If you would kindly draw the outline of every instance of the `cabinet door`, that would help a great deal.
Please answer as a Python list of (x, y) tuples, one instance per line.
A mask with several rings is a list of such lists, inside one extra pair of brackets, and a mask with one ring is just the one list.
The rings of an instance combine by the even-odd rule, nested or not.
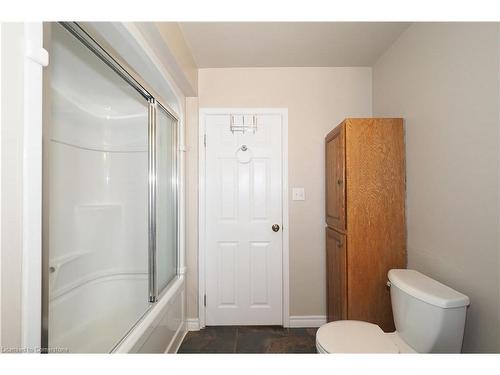
[(326, 228), (326, 246), (327, 280), (327, 315), (328, 321), (347, 319), (347, 280), (346, 247), (345, 235), (335, 231), (334, 229)]
[(345, 230), (345, 142), (344, 125), (341, 124), (327, 135), (325, 147), (326, 187), (326, 221), (328, 226), (343, 231)]

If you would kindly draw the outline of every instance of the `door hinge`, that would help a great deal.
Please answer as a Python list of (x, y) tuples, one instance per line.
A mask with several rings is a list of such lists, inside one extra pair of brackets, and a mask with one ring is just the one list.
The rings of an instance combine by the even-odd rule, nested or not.
[(206, 307), (207, 306), (206, 295), (204, 295), (204, 306)]
[(206, 134), (204, 134), (204, 145), (206, 148)]

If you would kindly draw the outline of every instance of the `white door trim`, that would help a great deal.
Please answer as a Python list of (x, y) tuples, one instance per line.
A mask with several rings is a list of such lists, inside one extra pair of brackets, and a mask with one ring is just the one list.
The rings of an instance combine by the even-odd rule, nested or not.
[(205, 115), (249, 113), (259, 115), (270, 114), (280, 114), (282, 119), (282, 208), (283, 212), (282, 225), (283, 246), (282, 263), (282, 273), (283, 277), (282, 284), (282, 323), (284, 327), (289, 327), (289, 233), (288, 194), (288, 108), (200, 108), (199, 113), (198, 154), (199, 158), (198, 163), (199, 186), (198, 207), (198, 302), (199, 328), (205, 328), (205, 313), (204, 298), (206, 289), (205, 278), (205, 254), (206, 250), (205, 231), (205, 222), (206, 206), (205, 191), (206, 181), (205, 170), (206, 166), (205, 145)]

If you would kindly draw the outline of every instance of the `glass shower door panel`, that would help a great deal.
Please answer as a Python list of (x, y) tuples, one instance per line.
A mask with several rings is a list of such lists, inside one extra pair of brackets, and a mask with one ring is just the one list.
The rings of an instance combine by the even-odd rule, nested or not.
[(160, 294), (177, 273), (178, 234), (177, 215), (177, 120), (171, 116), (160, 106), (158, 106), (157, 115), (156, 165), (157, 173), (156, 214), (156, 244), (157, 278), (158, 293)]
[(45, 187), (48, 213), (49, 288), (48, 319), (48, 332), (49, 348), (64, 348), (72, 352), (110, 352), (149, 308), (148, 292), (148, 101), (62, 26), (54, 24), (52, 28), (50, 74), (51, 121), (45, 142), (48, 152), (46, 164), (47, 182)]

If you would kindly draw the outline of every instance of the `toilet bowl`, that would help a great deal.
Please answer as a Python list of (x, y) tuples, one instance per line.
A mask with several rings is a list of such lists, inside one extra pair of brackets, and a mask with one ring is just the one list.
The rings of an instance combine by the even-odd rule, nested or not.
[(343, 320), (327, 323), (318, 329), (316, 337), (316, 347), (318, 353), (387, 353), (391, 354), (404, 353), (415, 353), (415, 350), (406, 344), (399, 336), (397, 332), (389, 333), (385, 333), (378, 325), (362, 321), (348, 320)]
[(396, 331), (391, 333), (386, 333), (376, 324), (353, 320), (341, 320), (328, 323), (320, 327), (316, 334), (316, 345), (318, 353), (457, 353), (461, 351), (466, 312), (466, 309), (470, 302), (468, 297), (414, 270), (402, 269), (389, 270), (388, 276), (391, 290), (391, 299)]

